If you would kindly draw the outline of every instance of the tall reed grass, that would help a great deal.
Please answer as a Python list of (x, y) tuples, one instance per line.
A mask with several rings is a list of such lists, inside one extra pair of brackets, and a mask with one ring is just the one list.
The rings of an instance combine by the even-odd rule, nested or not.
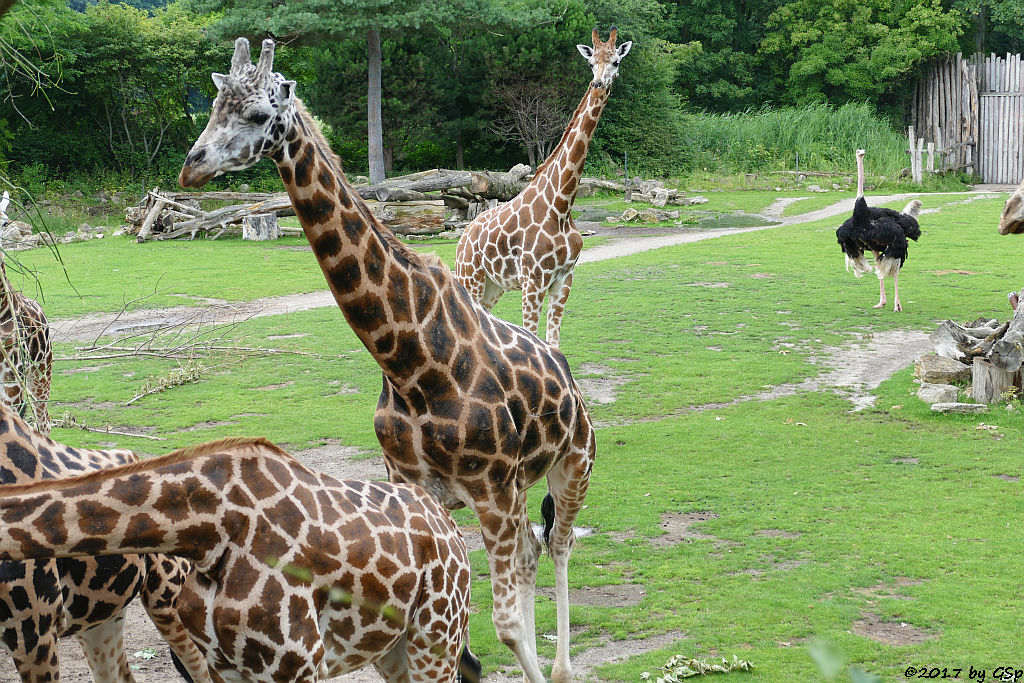
[(854, 166), (854, 151), (859, 148), (867, 149), (867, 162), (870, 174), (892, 176), (908, 165), (906, 137), (894, 129), (891, 123), (877, 116), (868, 104), (845, 104), (837, 108), (823, 103), (796, 108), (768, 108), (740, 113), (716, 114), (705, 113), (685, 114), (680, 148), (686, 171), (705, 171), (723, 173), (749, 173), (777, 170), (850, 171)]

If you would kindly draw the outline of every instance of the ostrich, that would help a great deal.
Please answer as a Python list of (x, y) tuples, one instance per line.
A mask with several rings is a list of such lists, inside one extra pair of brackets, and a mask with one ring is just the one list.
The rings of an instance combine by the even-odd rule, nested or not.
[(894, 283), (894, 311), (902, 311), (898, 288), (898, 273), (907, 257), (909, 239), (917, 240), (921, 233), (916, 217), (920, 211), (922, 205), (919, 200), (911, 200), (901, 213), (891, 209), (868, 206), (864, 197), (864, 150), (857, 150), (858, 188), (853, 214), (836, 231), (837, 240), (845, 256), (847, 271), (852, 268), (855, 276), (860, 277), (872, 270), (864, 255), (864, 250), (870, 250), (875, 256), (875, 269), (880, 285), (880, 300), (873, 308), (883, 308), (887, 302), (884, 278), (892, 276)]

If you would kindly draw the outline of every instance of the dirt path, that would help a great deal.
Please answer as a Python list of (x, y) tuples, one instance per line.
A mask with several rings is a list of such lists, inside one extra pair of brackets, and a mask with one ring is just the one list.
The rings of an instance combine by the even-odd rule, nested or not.
[[(204, 305), (128, 311), (118, 314), (98, 314), (51, 321), (55, 342), (88, 342), (103, 336), (116, 335), (184, 324), (233, 324), (249, 318), (283, 314), (316, 308), (335, 306), (334, 300), (328, 290), (232, 303), (220, 300), (205, 300)], [(689, 229), (669, 234), (645, 235), (638, 232), (586, 250), (581, 255), (579, 263), (589, 263), (627, 256), (664, 247), (696, 242), (731, 235), (766, 230), (781, 226), (811, 222), (852, 212), (853, 199), (844, 199), (826, 208), (791, 217), (781, 217), (785, 206), (801, 198), (785, 198), (777, 201), (763, 212), (766, 217), (782, 221), (773, 225), (743, 228), (730, 228), (703, 230)], [(878, 204), (906, 200), (919, 194), (906, 193), (871, 197)], [(990, 189), (978, 191), (936, 194), (965, 196), (969, 201), (994, 195)]]

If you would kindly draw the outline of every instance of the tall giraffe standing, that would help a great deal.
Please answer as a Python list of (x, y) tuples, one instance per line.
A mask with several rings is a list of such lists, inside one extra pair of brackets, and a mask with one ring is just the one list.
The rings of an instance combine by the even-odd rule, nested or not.
[(195, 565), (177, 600), (181, 619), (218, 681), (313, 683), (373, 664), (388, 681), (438, 682), (455, 681), (468, 623), (470, 570), (465, 543), (449, 514), (419, 487), (375, 482), (341, 481), (313, 472), (268, 441), (236, 438), (218, 441), (140, 462), (69, 478), (0, 487), (0, 559), (16, 560), (103, 555), (111, 553), (169, 553), (190, 559)]
[(457, 245), (455, 272), (460, 282), (487, 310), (491, 310), (504, 292), (522, 289), (523, 327), (538, 334), (540, 309), (545, 296), (550, 293), (547, 317), (546, 341), (557, 346), (560, 340), (560, 324), (573, 279), (573, 271), (582, 249), (583, 239), (574, 222), (571, 212), (591, 140), (610, 93), (611, 84), (617, 75), (620, 61), (631, 50), (631, 41), (616, 47), (617, 29), (612, 26), (608, 42), (602, 42), (595, 27), (592, 36), (593, 47), (580, 44), (577, 48), (593, 69), (593, 79), (555, 149), (536, 172), (531, 182), (512, 200), (482, 213), (469, 224)]
[(0, 393), (0, 401), (13, 407), (24, 416), (30, 406), (34, 416), (36, 429), (43, 435), (50, 433), (50, 422), (47, 408), (52, 376), (52, 348), (48, 321), (39, 303), (15, 290), (7, 278), (4, 260), (0, 254), (0, 383), (3, 389)]
[[(0, 649), (10, 651), (22, 683), (39, 683), (59, 680), (58, 638), (73, 636), (80, 642), (95, 683), (130, 683), (134, 681), (122, 642), (125, 609), (138, 593), (149, 615), (195, 683), (210, 683), (206, 662), (188, 636), (176, 611), (176, 598), (191, 568), (187, 560), (158, 555), (108, 555), (100, 557), (21, 562), (0, 562)], [(97, 450), (70, 448), (33, 431), (12, 409), (0, 402), (0, 484), (21, 484), (64, 477), (138, 461), (136, 454), (126, 450)]]
[(225, 170), (244, 169), (267, 155), (275, 161), (309, 242), (346, 320), (383, 370), (383, 387), (373, 422), (391, 481), (419, 484), (451, 510), (469, 505), (479, 517), (489, 562), (494, 600), (492, 618), (499, 638), (512, 649), (529, 681), (542, 681), (535, 640), (534, 595), (540, 542), (533, 535), (526, 511), (526, 490), (546, 475), (551, 501), (547, 501), (548, 547), (555, 566), (558, 640), (552, 676), (557, 682), (570, 680), (569, 643), (568, 561), (573, 540), (572, 524), (584, 501), (595, 454), (594, 430), (564, 355), (520, 327), (495, 318), (477, 304), (442, 263), (405, 247), (376, 219), (346, 179), (321, 132), (294, 93), (295, 83), (272, 71), (274, 41), (265, 39), (258, 65), (251, 65), (248, 41), (237, 39), (230, 75), (212, 75), (219, 90), (208, 125), (187, 156), (179, 178), (182, 187), (198, 187)]

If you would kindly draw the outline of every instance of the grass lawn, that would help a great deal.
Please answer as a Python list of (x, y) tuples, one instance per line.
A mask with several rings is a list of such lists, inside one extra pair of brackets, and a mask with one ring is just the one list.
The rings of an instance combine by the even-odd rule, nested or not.
[[(979, 416), (937, 416), (919, 401), (909, 368), (881, 384), (875, 408), (853, 413), (849, 402), (826, 390), (763, 401), (739, 399), (822, 373), (815, 361), (836, 347), (891, 329), (931, 331), (944, 319), (1010, 318), (1004, 293), (1022, 284), (1017, 273), (1024, 241), (995, 233), (1005, 196), (963, 203), (926, 195), (922, 234), (901, 274), (903, 313), (875, 309), (877, 282), (846, 273), (834, 235), (835, 219), (715, 239), (579, 266), (562, 326), (563, 349), (579, 379), (602, 379), (618, 385), (615, 400), (590, 406), (598, 428), (598, 457), (580, 524), (597, 532), (577, 542), (570, 568), (571, 587), (640, 587), (639, 604), (572, 607), (574, 657), (587, 646), (672, 633), (672, 646), (649, 652), (637, 641), (633, 658), (597, 669), (596, 677), (633, 682), (677, 653), (700, 658), (738, 655), (757, 667), (730, 680), (805, 681), (821, 678), (807, 645), (823, 638), (840, 651), (849, 664), (894, 681), (909, 667), (994, 667), (1019, 661), (1016, 640), (1024, 626), (1024, 579), (1019, 567), (1024, 416), (1001, 409)], [(53, 385), (51, 414), (69, 413), (86, 425), (142, 430), (164, 442), (55, 428), (54, 438), (75, 445), (119, 444), (150, 454), (226, 435), (263, 435), (294, 450), (330, 439), (373, 453), (379, 450), (371, 425), (381, 374), (335, 308), (252, 319), (224, 333), (223, 345), (295, 351), (271, 356), (226, 351), (195, 358), (200, 381), (169, 388), (124, 406), (149, 381), (168, 375), (179, 362), (157, 359), (58, 362)], [(158, 291), (145, 305), (181, 305), (201, 296), (237, 300), (324, 289), (320, 268), (296, 238), (265, 245), (238, 241), (149, 243), (105, 239), (60, 249), (77, 297), (53, 258), (41, 250), (18, 256), (37, 273), (51, 318), (118, 309), (123, 301)], [(512, 654), (493, 637), (485, 555), (476, 550), (472, 642), (487, 671), (513, 664)], [(718, 208), (755, 211), (772, 203), (775, 193), (707, 193)], [(538, 598), (538, 643), (542, 656), (553, 656), (554, 602)], [(880, 629), (902, 634), (908, 643), (894, 646), (862, 635)], [(519, 299), (508, 294), (495, 313), (519, 322)], [(423, 245), (452, 263), (454, 243)], [(553, 585), (552, 563), (541, 560), (540, 584)], [(529, 508), (537, 519), (543, 487), (534, 488)]]

